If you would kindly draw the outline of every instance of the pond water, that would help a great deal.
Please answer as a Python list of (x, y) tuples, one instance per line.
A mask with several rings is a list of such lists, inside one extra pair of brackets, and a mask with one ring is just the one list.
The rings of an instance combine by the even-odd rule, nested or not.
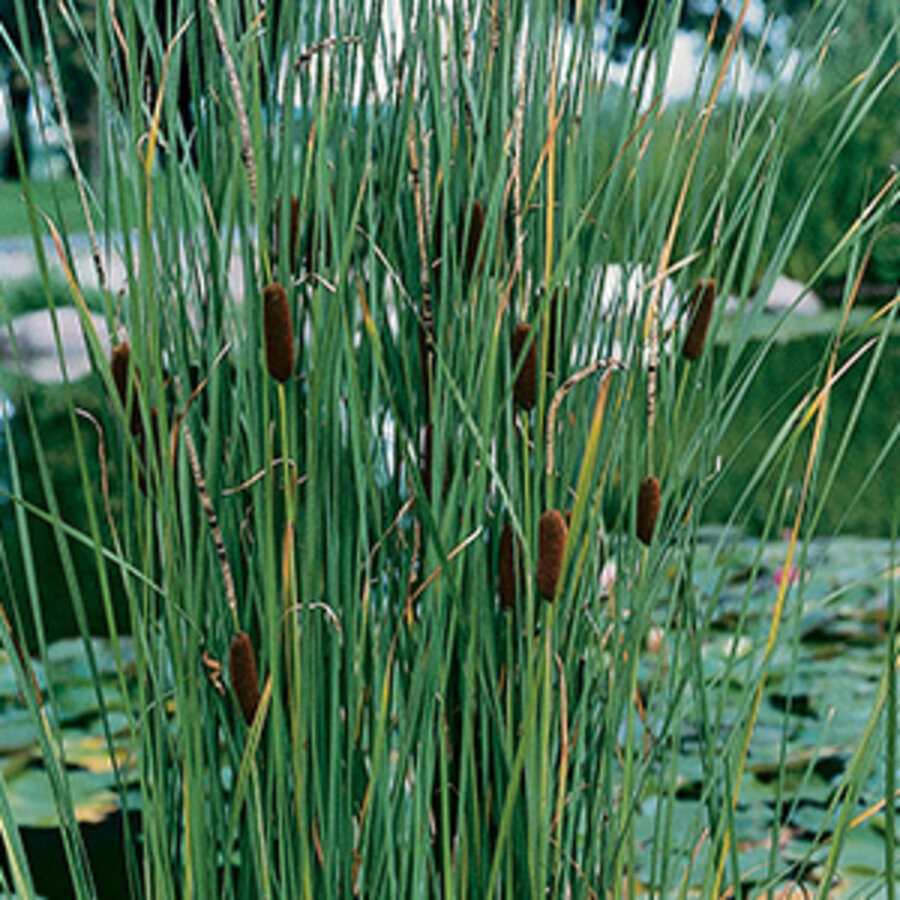
[[(646, 736), (639, 731), (637, 745), (647, 747), (640, 784), (641, 800), (634, 824), (638, 853), (635, 874), (639, 886), (653, 884), (661, 875), (651, 869), (651, 847), (669, 815), (676, 826), (670, 838), (669, 880), (697, 888), (709, 862), (709, 843), (681, 840), (680, 835), (696, 835), (707, 814), (705, 766), (733, 751), (746, 720), (747, 687), (757, 684), (779, 578), (791, 578), (778, 649), (774, 654), (751, 743), (734, 822), (739, 870), (750, 893), (764, 881), (774, 839), (776, 871), (791, 871), (813, 891), (821, 874), (830, 839), (843, 808), (842, 793), (872, 715), (877, 716), (860, 795), (854, 799), (851, 814), (862, 819), (845, 840), (831, 896), (845, 896), (881, 877), (885, 865), (884, 764), (885, 710), (875, 711), (888, 660), (888, 588), (899, 563), (886, 540), (848, 539), (813, 541), (797, 567), (784, 576), (785, 543), (774, 541), (760, 550), (758, 542), (744, 538), (720, 542), (721, 533), (709, 531), (698, 551), (694, 590), (709, 627), (701, 652), (707, 698), (720, 717), (709, 733), (698, 727), (694, 697), (687, 691), (679, 702), (680, 723), (662, 746), (656, 745), (667, 689), (666, 669), (676, 648), (677, 631), (659, 622), (661, 646), (644, 657), (640, 687), (646, 711)], [(70, 781), (80, 820), (86, 824), (109, 823), (95, 833), (106, 841), (122, 821), (106, 817), (119, 811), (112, 760), (103, 733), (97, 694), (80, 639), (66, 639), (50, 645), (47, 671), (35, 660), (34, 669), (41, 688), (53, 682), (56, 705), (51, 713), (62, 728)], [(52, 829), (57, 819), (48, 777), (43, 768), (35, 728), (19, 698), (8, 658), (0, 651), (0, 760), (14, 813), (23, 828)], [(128, 733), (113, 651), (107, 640), (93, 639), (117, 762), (134, 810), (134, 748)], [(132, 647), (127, 639), (121, 644), (125, 672), (132, 670)], [(678, 772), (673, 795), (667, 789), (673, 767)], [(754, 565), (760, 566), (751, 587), (748, 579)]]
[[(716, 553), (711, 542), (699, 547), (696, 586), (699, 608), (706, 606), (711, 629), (701, 651), (709, 701), (718, 718), (708, 731), (697, 726), (696, 695), (683, 697), (684, 718), (661, 756), (663, 762), (648, 766), (643, 802), (635, 824), (638, 843), (648, 851), (667, 815), (675, 822), (673, 868), (687, 885), (700, 884), (709, 861), (709, 842), (681, 842), (678, 835), (696, 835), (697, 829), (686, 826), (707, 816), (707, 767), (718, 765), (742, 741), (748, 713), (747, 702), (758, 682), (780, 579), (791, 579), (777, 648), (774, 652), (750, 746), (734, 819), (739, 870), (751, 896), (764, 883), (774, 839), (776, 871), (792, 871), (814, 894), (844, 802), (845, 782), (860, 751), (872, 751), (864, 763), (867, 776), (850, 812), (862, 820), (848, 835), (829, 896), (851, 896), (858, 887), (880, 878), (885, 866), (884, 763), (885, 710), (878, 706), (879, 687), (888, 668), (888, 590), (899, 571), (888, 541), (844, 538), (812, 541), (803, 564), (784, 574), (787, 545), (779, 540), (762, 548), (760, 571), (752, 584), (749, 578), (761, 547), (755, 541), (739, 538)], [(665, 635), (659, 658), (646, 657), (644, 686), (660, 683), (654, 674), (674, 649), (675, 635)], [(657, 788), (662, 768), (677, 765), (677, 788), (672, 798)], [(651, 692), (645, 699), (650, 744), (657, 701)], [(637, 874), (641, 883), (650, 884), (660, 875), (639, 862)], [(874, 715), (878, 718), (868, 746), (860, 745)]]

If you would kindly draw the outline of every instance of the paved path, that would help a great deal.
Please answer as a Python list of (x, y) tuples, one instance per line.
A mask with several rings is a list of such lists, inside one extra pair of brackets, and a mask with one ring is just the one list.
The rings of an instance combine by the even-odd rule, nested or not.
[[(39, 271), (33, 242), (30, 237), (0, 238), (0, 289), (20, 281), (38, 277)], [(99, 288), (99, 280), (93, 263), (89, 236), (85, 234), (69, 235), (69, 244), (79, 284), (83, 290), (95, 290)], [(108, 250), (101, 243), (101, 252), (108, 285), (114, 294), (127, 287), (127, 271), (121, 253), (122, 247), (114, 243)], [(52, 276), (64, 283), (64, 273), (55, 244), (47, 235), (42, 241), (43, 250)], [(235, 296), (243, 297), (243, 273), (240, 258), (233, 253), (229, 273), (229, 283)], [(136, 238), (132, 249), (135, 257), (137, 253)]]

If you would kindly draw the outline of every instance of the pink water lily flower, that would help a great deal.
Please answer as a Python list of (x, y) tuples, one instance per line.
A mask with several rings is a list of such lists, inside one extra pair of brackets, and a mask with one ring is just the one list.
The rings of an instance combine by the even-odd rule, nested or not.
[(780, 586), (783, 579), (787, 576), (788, 586), (798, 583), (800, 579), (800, 571), (798, 567), (792, 565), (787, 568), (787, 573), (783, 567), (775, 571), (774, 580), (776, 586)]

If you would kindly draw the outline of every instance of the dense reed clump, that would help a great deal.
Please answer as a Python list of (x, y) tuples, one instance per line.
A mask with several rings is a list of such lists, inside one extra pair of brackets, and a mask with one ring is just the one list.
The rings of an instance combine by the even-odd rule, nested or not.
[(689, 307), (691, 318), (690, 325), (682, 349), (682, 353), (685, 358), (692, 361), (698, 360), (703, 351), (714, 307), (716, 284), (714, 279), (700, 280), (694, 290)]
[(661, 490), (659, 480), (653, 476), (647, 476), (640, 483), (638, 498), (637, 520), (636, 533), (640, 541), (649, 547), (652, 541), (661, 504)]
[(243, 630), (236, 634), (231, 643), (229, 651), (229, 669), (232, 687), (245, 721), (248, 725), (252, 724), (259, 702), (259, 688), (258, 673), (255, 654), (249, 635)]
[[(66, 389), (78, 481), (62, 493), (55, 472), (43, 473), (68, 449), (60, 436), (5, 415), (6, 370), (0, 372), (0, 596), (13, 593), (17, 633), (37, 636), (46, 722), (2, 630), (50, 771), (75, 896), (104, 896), (80, 856), (77, 755), (51, 753), (71, 700), (38, 625), (59, 622), (47, 603), (73, 609), (84, 643), (108, 629), (114, 647), (96, 662), (100, 700), (114, 662), (121, 700), (102, 723), (136, 840), (122, 842), (134, 896), (587, 896), (678, 893), (721, 898), (745, 890), (765, 841), (764, 874), (752, 874), (754, 893), (779, 892), (796, 867), (776, 847), (794, 782), (763, 813), (742, 750), (781, 732), (784, 761), (810, 749), (783, 731), (753, 734), (752, 709), (758, 683), (739, 681), (744, 666), (785, 686), (783, 635), (748, 657), (705, 652), (720, 637), (717, 590), (730, 605), (733, 556), (751, 577), (768, 571), (770, 539), (814, 430), (784, 419), (802, 396), (818, 397), (828, 367), (797, 364), (797, 393), (756, 428), (757, 416), (741, 416), (773, 340), (755, 344), (778, 317), (757, 316), (750, 334), (714, 293), (745, 295), (790, 267), (808, 191), (783, 238), (766, 221), (780, 200), (795, 197), (776, 180), (792, 168), (794, 110), (807, 103), (807, 75), (798, 69), (791, 86), (772, 76), (767, 98), (729, 95), (728, 56), (747, 59), (735, 11), (705, 50), (704, 79), (690, 100), (665, 96), (663, 65), (679, 30), (665, 3), (642, 28), (635, 66), (607, 66), (612, 17), (536, 0), (524, 6), (185, 2), (65, 4), (70, 42), (82, 43), (96, 81), (99, 175), (73, 168), (95, 217), (100, 290), (83, 301), (137, 342), (101, 349), (112, 475), (99, 491), (102, 445)], [(738, 485), (744, 430), (762, 436), (772, 451), (753, 456), (753, 478), (726, 528), (712, 537), (709, 498)], [(900, 187), (886, 192), (840, 253), (862, 261)], [(840, 482), (829, 448), (809, 450), (815, 491)], [(195, 112), (190, 128), (181, 127), (161, 67), (180, 80)], [(748, 590), (745, 618), (730, 639), (755, 628), (759, 598), (772, 621), (770, 592)], [(731, 349), (701, 378), (714, 317)], [(819, 864), (838, 842), (840, 809), (810, 847)], [(55, 72), (52, 35), (21, 56)], [(756, 548), (729, 545), (746, 523), (766, 529)], [(0, 795), (0, 829), (10, 852), (19, 805), (10, 813)], [(865, 783), (864, 760), (847, 761), (848, 797)], [(869, 336), (836, 335), (842, 366)], [(835, 94), (852, 115), (866, 100), (866, 85)], [(804, 502), (799, 535), (816, 531), (817, 503)], [(111, 80), (127, 89), (127, 111), (110, 109)], [(108, 73), (103, 48), (128, 46), (116, 70)], [(5, 879), (1, 893), (54, 896)], [(62, 257), (74, 216), (56, 215)], [(42, 221), (32, 214), (36, 253), (48, 248)], [(785, 714), (759, 692), (761, 714)], [(709, 734), (712, 745), (680, 740), (687, 732)], [(78, 95), (65, 84), (56, 114)], [(382, 8), (416, 27), (380, 20)], [(118, 284), (128, 283), (127, 302), (117, 303)]]
[(540, 595), (548, 600), (554, 600), (556, 593), (568, 535), (568, 529), (564, 515), (559, 510), (551, 509), (542, 513), (539, 522), (537, 580)]
[(279, 382), (284, 383), (290, 378), (294, 368), (295, 357), (293, 328), (287, 293), (281, 284), (274, 282), (264, 288), (264, 325), (266, 364), (270, 375)]
[(512, 337), (511, 346), (512, 364), (514, 369), (519, 368), (518, 374), (515, 380), (513, 391), (514, 400), (519, 407), (525, 410), (530, 410), (535, 406), (537, 398), (537, 371), (538, 367), (537, 348), (537, 343), (534, 339), (525, 350), (525, 346), (531, 333), (531, 326), (526, 323), (518, 323)]

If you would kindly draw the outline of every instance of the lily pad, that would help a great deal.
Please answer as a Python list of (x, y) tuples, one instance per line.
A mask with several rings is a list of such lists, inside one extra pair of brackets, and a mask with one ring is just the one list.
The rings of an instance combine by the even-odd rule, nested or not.
[[(41, 769), (30, 767), (6, 784), (13, 815), (20, 827), (57, 827), (59, 823), (57, 808), (48, 774)], [(66, 775), (77, 821), (97, 823), (118, 808), (118, 800), (115, 793), (109, 788), (109, 776), (82, 771), (69, 771)]]

